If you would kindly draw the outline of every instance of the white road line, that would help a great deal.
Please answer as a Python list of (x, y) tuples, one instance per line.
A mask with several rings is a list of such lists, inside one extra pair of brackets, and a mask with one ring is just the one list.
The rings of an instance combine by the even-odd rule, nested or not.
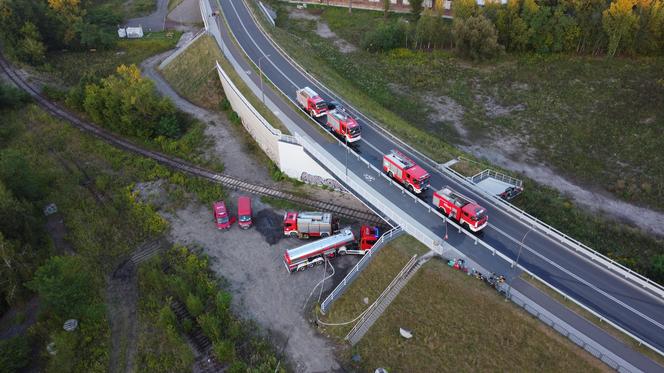
[(640, 317), (656, 326), (660, 329), (664, 329), (664, 325), (637, 310), (604, 291), (554, 262), (537, 252), (527, 245), (522, 243), (493, 225), (491, 226), (494, 230), (503, 235), (515, 243), (521, 246), (542, 260), (548, 263), (579, 282), (587, 286), (596, 292), (604, 296), (610, 300), (630, 311)]
[[(663, 325), (638, 311), (593, 285), (577, 276), (561, 266), (529, 247), (524, 245), (523, 247), (543, 260), (582, 283), (604, 296), (632, 312), (662, 329), (664, 329)], [(232, 1), (230, 1), (237, 18), (245, 32), (259, 51), (265, 56), (268, 56), (265, 52), (257, 43), (251, 35), (246, 27), (235, 6)], [(272, 60), (267, 59), (271, 65), (295, 87), (299, 88)], [(490, 226), (495, 230), (516, 243), (520, 243), (517, 240), (493, 225)], [(384, 154), (376, 146), (363, 139), (362, 141), (374, 150), (379, 154)], [(436, 169), (438, 173), (455, 184), (460, 184), (443, 173)], [(370, 122), (375, 124), (372, 120), (368, 120), (366, 116), (355, 109), (357, 115), (363, 117), (366, 122)], [(509, 216), (516, 221), (525, 225), (524, 223), (509, 214), (505, 213), (505, 215)], [(383, 136), (386, 140), (390, 140), (380, 131), (376, 131), (377, 134)], [(568, 250), (568, 248), (549, 238), (550, 241), (559, 245)], [(289, 96), (279, 89), (291, 102), (295, 102)], [(486, 198), (480, 194), (477, 195), (486, 202), (489, 202)], [(598, 269), (603, 270), (601, 266), (595, 265)], [(328, 92), (331, 97), (339, 98)], [(478, 194), (471, 190), (470, 190), (471, 194)], [(464, 190), (469, 188), (461, 185)], [(541, 236), (548, 237), (538, 232)], [(245, 55), (249, 56), (246, 50)], [(494, 205), (490, 201), (489, 204)], [(413, 158), (420, 158), (418, 156)], [(410, 150), (408, 153), (412, 153)], [(254, 64), (256, 63), (252, 60)]]

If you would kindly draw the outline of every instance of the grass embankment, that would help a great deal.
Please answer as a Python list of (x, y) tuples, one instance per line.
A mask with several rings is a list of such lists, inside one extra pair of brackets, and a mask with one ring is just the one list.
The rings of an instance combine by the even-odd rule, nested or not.
[(536, 279), (524, 273), (521, 277), (523, 279), (547, 294), (558, 302), (563, 304), (568, 308), (591, 322), (628, 346), (651, 359), (659, 364), (664, 366), (664, 357), (651, 349), (639, 343), (624, 333), (615, 328), (609, 324), (600, 320), (599, 318), (578, 305), (568, 298), (564, 297)]
[(162, 70), (164, 77), (179, 94), (199, 106), (212, 110), (218, 109), (220, 101), (224, 96), (223, 90), (216, 69), (215, 61), (221, 60), (223, 57), (216, 43), (212, 37), (206, 35), (199, 38)]
[(110, 50), (75, 52), (52, 52), (47, 57), (48, 63), (39, 68), (51, 75), (62, 80), (65, 85), (70, 86), (76, 85), (82, 77), (87, 75), (100, 78), (114, 73), (118, 65), (139, 64), (149, 57), (168, 50), (174, 48), (181, 34), (179, 31), (146, 33), (144, 38), (138, 39), (122, 39), (118, 41), (116, 47)]
[[(664, 59), (649, 58), (604, 60), (586, 57), (513, 55), (485, 64), (473, 64), (457, 58), (448, 51), (422, 52), (399, 49), (390, 52), (372, 54), (361, 50), (342, 54), (331, 41), (316, 35), (316, 21), (289, 18), (284, 4), (273, 4), (279, 11), (278, 27), (265, 27), (285, 50), (319, 80), (379, 122), (400, 138), (441, 163), (460, 155), (473, 159), (452, 146), (460, 138), (452, 123), (453, 116), (438, 122), (432, 120), (454, 109), (458, 112), (457, 123), (467, 129), (471, 138), (482, 138), (487, 134), (513, 133), (515, 138), (527, 139), (530, 147), (538, 149), (534, 161), (542, 160), (559, 168), (561, 173), (591, 186), (613, 190), (614, 194), (631, 202), (646, 203), (652, 208), (664, 208), (664, 168), (660, 167), (664, 137), (655, 135), (658, 121), (664, 118), (664, 88), (660, 74)], [(550, 188), (525, 179), (526, 192), (514, 202), (517, 206), (589, 246), (660, 283), (664, 283), (664, 240), (577, 207), (571, 199)], [(354, 10), (351, 17), (345, 8), (313, 8), (338, 36), (358, 46), (362, 35), (384, 21), (381, 12)], [(437, 111), (428, 106), (441, 97), (445, 105)], [(636, 190), (640, 192), (624, 194), (618, 190)], [(390, 15), (389, 21), (397, 20), (401, 15)], [(524, 151), (518, 145), (513, 151)]]
[[(138, 371), (181, 371), (190, 370), (194, 357), (186, 343), (182, 341), (180, 335), (191, 332), (193, 328), (199, 327), (212, 343), (212, 354), (232, 372), (258, 371), (263, 372), (287, 372), (282, 364), (279, 368), (279, 362), (271, 346), (257, 334), (255, 327), (248, 321), (243, 321), (231, 313), (231, 294), (220, 287), (220, 282), (209, 268), (208, 257), (194, 253), (185, 247), (175, 246), (167, 252), (141, 265), (139, 271), (139, 289), (141, 294), (139, 311), (141, 330), (139, 338)], [(178, 320), (168, 303), (174, 300), (185, 305), (193, 320)]]
[[(389, 371), (438, 372), (453, 371), (594, 371), (608, 370), (603, 364), (558, 334), (510, 303), (485, 284), (458, 271), (451, 270), (444, 262), (434, 258), (422, 267), (358, 344), (351, 350), (343, 352), (347, 359), (352, 353), (361, 355), (360, 369), (370, 371), (378, 367), (384, 367)], [(416, 250), (423, 251), (425, 247), (408, 237), (398, 239), (382, 250), (347, 291), (332, 307), (326, 322), (341, 322), (353, 319), (366, 308), (362, 298), (368, 297), (371, 304)], [(326, 331), (342, 339), (351, 327), (327, 327)], [(406, 341), (399, 335), (399, 327), (411, 330), (414, 337)]]

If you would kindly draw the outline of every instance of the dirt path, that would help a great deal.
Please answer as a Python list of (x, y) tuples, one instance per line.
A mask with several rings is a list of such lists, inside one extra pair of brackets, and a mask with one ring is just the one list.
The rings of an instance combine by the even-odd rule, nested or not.
[(533, 165), (524, 160), (515, 160), (503, 151), (489, 144), (488, 146), (475, 146), (461, 147), (461, 149), (481, 158), (486, 158), (491, 163), (506, 169), (522, 173), (539, 183), (546, 185), (572, 197), (577, 203), (587, 207), (593, 211), (606, 213), (617, 220), (627, 222), (640, 228), (646, 232), (664, 237), (664, 213), (658, 212), (622, 201), (602, 191), (592, 191), (582, 186), (576, 184), (559, 175), (545, 165)]
[[(236, 224), (229, 231), (218, 231), (211, 222), (209, 210), (206, 206), (191, 205), (178, 211), (173, 215), (165, 215), (171, 224), (171, 237), (174, 242), (202, 247), (212, 260), (211, 268), (228, 281), (229, 287), (234, 296), (233, 307), (237, 315), (254, 320), (269, 334), (276, 349), (283, 349), (293, 369), (297, 372), (329, 372), (341, 370), (334, 354), (335, 346), (318, 334), (309, 322), (309, 312), (302, 308), (307, 299), (318, 299), (319, 292), (315, 291), (310, 298), (314, 285), (322, 279), (324, 267), (318, 267), (298, 273), (289, 274), (282, 263), (284, 249), (301, 245), (302, 241), (283, 237), (280, 223), (283, 212), (253, 200), (255, 226), (248, 230), (240, 230)], [(345, 256), (332, 261), (337, 275), (333, 277), (339, 281), (359, 258), (354, 256)], [(328, 280), (325, 287), (330, 290), (332, 283)], [(234, 193), (230, 199), (236, 199)]]
[[(208, 124), (205, 131), (206, 135), (214, 141), (213, 151), (224, 164), (224, 173), (240, 178), (247, 181), (291, 191), (295, 189), (292, 185), (285, 183), (279, 183), (272, 180), (266, 166), (251, 156), (247, 155), (243, 144), (236, 137), (230, 129), (232, 125), (228, 120), (225, 114), (215, 112), (196, 106), (180, 96), (173, 89), (156, 70), (156, 66), (174, 51), (170, 51), (149, 58), (141, 64), (141, 69), (144, 75), (148, 77), (154, 82), (157, 89), (162, 95), (170, 98), (179, 109)], [(297, 191), (303, 191), (312, 198), (344, 205), (350, 208), (362, 210), (368, 210), (360, 201), (350, 194), (331, 191), (312, 186), (302, 186)]]
[(153, 256), (168, 244), (162, 239), (156, 240), (147, 242), (136, 249), (130, 258), (120, 264), (111, 275), (107, 281), (106, 300), (111, 331), (111, 346), (108, 372), (113, 373), (118, 372), (134, 372), (134, 360), (137, 350), (137, 304), (138, 298), (137, 265)]

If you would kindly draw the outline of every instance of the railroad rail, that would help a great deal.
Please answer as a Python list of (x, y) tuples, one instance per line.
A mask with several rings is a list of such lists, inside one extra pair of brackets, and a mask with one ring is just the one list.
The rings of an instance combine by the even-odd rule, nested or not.
[(386, 220), (371, 212), (354, 209), (332, 203), (301, 196), (262, 185), (249, 183), (229, 175), (218, 173), (190, 163), (185, 160), (141, 147), (95, 124), (82, 120), (78, 116), (57, 104), (50, 101), (18, 74), (0, 52), (0, 67), (11, 81), (20, 89), (24, 90), (35, 100), (37, 104), (52, 115), (68, 122), (78, 129), (93, 135), (105, 142), (116, 147), (151, 159), (170, 168), (223, 185), (229, 188), (261, 196), (265, 196), (285, 200), (300, 205), (331, 212), (341, 217), (377, 225), (385, 225)]

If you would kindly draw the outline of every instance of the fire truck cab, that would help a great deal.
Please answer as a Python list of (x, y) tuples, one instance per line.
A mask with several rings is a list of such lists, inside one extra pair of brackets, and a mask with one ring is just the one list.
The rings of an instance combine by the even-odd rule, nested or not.
[(382, 233), (380, 231), (379, 227), (370, 226), (362, 225), (360, 231), (360, 237), (359, 246), (360, 250), (365, 251), (371, 249), (376, 242), (377, 242), (380, 237)]
[(226, 206), (224, 201), (218, 201), (213, 203), (213, 212), (215, 224), (218, 229), (228, 229), (231, 227), (231, 223), (230, 218), (227, 211)]
[(307, 112), (313, 117), (320, 117), (326, 114), (328, 110), (326, 102), (314, 91), (310, 87), (305, 87), (296, 91), (296, 99), (301, 108)]
[(347, 143), (352, 143), (361, 140), (361, 130), (360, 126), (354, 118), (342, 110), (333, 110), (327, 112), (327, 125), (330, 131), (335, 134), (344, 138)]
[(472, 232), (477, 232), (483, 229), (488, 224), (488, 217), (484, 208), (471, 199), (459, 193), (454, 191), (450, 187), (446, 187), (438, 191), (434, 192), (432, 201), (434, 206), (451, 219), (455, 220), (461, 225), (467, 225)]
[(396, 150), (392, 150), (389, 154), (384, 155), (383, 162), (383, 170), (389, 177), (398, 181), (412, 192), (418, 194), (429, 188), (429, 181), (430, 175), (422, 168), (402, 153)]

